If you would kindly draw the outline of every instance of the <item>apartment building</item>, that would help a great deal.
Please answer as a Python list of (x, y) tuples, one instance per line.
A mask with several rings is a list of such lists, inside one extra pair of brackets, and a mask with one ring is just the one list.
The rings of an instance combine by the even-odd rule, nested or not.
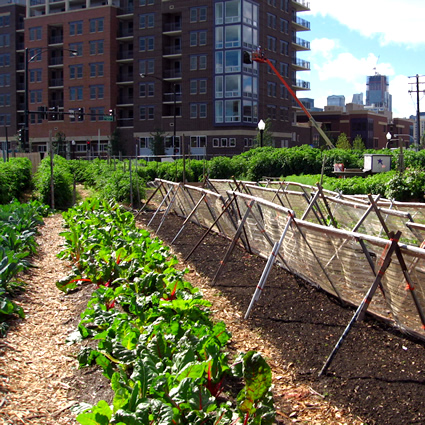
[(184, 152), (199, 156), (232, 155), (249, 149), (253, 146), (259, 120), (270, 118), (275, 147), (292, 146), (297, 142), (296, 107), (288, 91), (267, 64), (243, 63), (244, 52), (253, 52), (260, 46), (294, 91), (309, 90), (309, 83), (298, 78), (299, 71), (309, 71), (310, 64), (297, 55), (311, 48), (309, 43), (298, 36), (300, 31), (309, 31), (310, 23), (299, 17), (300, 12), (309, 10), (309, 4), (303, 0), (268, 0), (263, 2), (248, 0), (186, 0), (54, 0), (27, 0), (25, 24), (25, 47), (19, 51), (21, 68), (16, 71), (22, 88), (19, 92), (19, 124), (24, 125), (28, 121), (27, 143), (31, 150), (46, 151), (48, 141), (60, 137), (69, 145), (68, 151), (77, 157), (104, 156), (112, 144), (125, 156), (152, 154), (151, 144), (155, 134), (164, 137), (166, 154), (180, 154)]
[(20, 91), (23, 87), (22, 81), (17, 71), (22, 70), (24, 66), (22, 53), (24, 45), (24, 31), (25, 1), (20, 1), (2, 0), (0, 3), (0, 142), (2, 150), (6, 151), (6, 140), (9, 144), (9, 148), (13, 146), (15, 141), (14, 137), (18, 132), (19, 117), (18, 110), (22, 107), (23, 101)]

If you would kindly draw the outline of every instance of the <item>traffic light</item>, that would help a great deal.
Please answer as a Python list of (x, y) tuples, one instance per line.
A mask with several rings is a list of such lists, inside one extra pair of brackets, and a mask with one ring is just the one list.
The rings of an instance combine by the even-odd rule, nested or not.
[(23, 142), (23, 128), (19, 128), (21, 129), (18, 129), (18, 141), (21, 146)]
[(113, 109), (109, 109), (109, 116), (114, 117), (114, 110)]
[(58, 106), (52, 106), (54, 107), (50, 107), (49, 110), (50, 120), (56, 121), (58, 118)]
[[(78, 121), (83, 121), (84, 119), (84, 108), (78, 108), (77, 113), (77, 117)], [(89, 145), (89, 142), (88, 143)]]

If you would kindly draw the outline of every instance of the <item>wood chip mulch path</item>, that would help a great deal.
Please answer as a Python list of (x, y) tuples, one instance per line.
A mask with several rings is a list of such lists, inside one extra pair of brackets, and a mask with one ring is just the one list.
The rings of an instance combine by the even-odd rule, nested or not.
[[(93, 401), (93, 388), (87, 385), (74, 386), (78, 379), (81, 385), (82, 374), (78, 375), (75, 354), (79, 347), (66, 345), (66, 338), (75, 328), (76, 319), (84, 307), (73, 298), (62, 294), (55, 286), (56, 281), (67, 274), (67, 264), (55, 256), (61, 249), (62, 239), (58, 234), (63, 230), (61, 214), (45, 218), (45, 225), (40, 228), (38, 237), (39, 251), (33, 262), (37, 267), (30, 270), (24, 279), (28, 284), (24, 293), (16, 300), (24, 309), (26, 316), (24, 320), (14, 320), (6, 338), (0, 339), (0, 425), (30, 424), (35, 425), (64, 425), (77, 423), (70, 409), (80, 400)], [(333, 406), (311, 388), (295, 381), (290, 364), (285, 364), (274, 350), (257, 334), (249, 329), (243, 319), (243, 313), (234, 308), (230, 301), (209, 285), (207, 280), (193, 268), (185, 278), (193, 284), (201, 288), (205, 298), (211, 301), (216, 318), (225, 322), (233, 336), (232, 344), (239, 351), (258, 350), (266, 356), (273, 372), (274, 393), (277, 402), (279, 423), (290, 424), (296, 423), (301, 424), (361, 425), (362, 421), (339, 408)], [(279, 406), (284, 406), (287, 414), (279, 410)]]

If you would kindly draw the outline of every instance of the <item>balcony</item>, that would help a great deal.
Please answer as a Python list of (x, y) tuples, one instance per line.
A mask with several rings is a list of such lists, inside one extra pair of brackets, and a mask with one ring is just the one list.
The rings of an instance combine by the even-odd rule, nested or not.
[(296, 59), (293, 59), (292, 64), (295, 70), (299, 71), (310, 70), (310, 62), (304, 60), (298, 59), (294, 58)]
[(178, 22), (164, 23), (163, 28), (163, 33), (172, 33), (181, 32), (182, 30), (182, 26), (181, 21)]
[(309, 11), (310, 9), (310, 3), (304, 0), (292, 0), (292, 5), (296, 11), (302, 12), (303, 11)]
[(117, 83), (128, 84), (132, 84), (134, 79), (133, 74), (134, 73), (122, 73), (117, 76)]
[(163, 49), (163, 56), (171, 56), (180, 55), (182, 54), (182, 50), (181, 46), (165, 46)]
[(51, 36), (49, 39), (49, 45), (54, 44), (63, 44), (63, 35), (58, 35), (56, 36)]
[(59, 56), (61, 57), (51, 57), (48, 62), (49, 66), (56, 66), (63, 65), (63, 56)]
[(133, 106), (134, 99), (133, 96), (125, 95), (121, 96), (119, 96), (117, 100), (117, 105), (119, 105), (121, 107), (126, 105)]
[[(171, 93), (164, 93), (163, 96), (163, 102), (166, 103), (174, 103), (174, 94), (173, 92)], [(181, 103), (182, 101), (182, 93), (176, 93), (175, 98), (176, 103)]]
[(62, 78), (54, 78), (56, 79), (51, 79), (49, 82), (49, 87), (63, 87), (64, 81), (64, 79)]
[(164, 79), (180, 79), (182, 78), (182, 74), (181, 70), (170, 69), (164, 71), (163, 76)]
[(133, 51), (120, 51), (118, 55), (117, 61), (118, 60), (123, 61), (129, 61), (133, 60)]
[(292, 42), (292, 44), (294, 48), (294, 50), (299, 51), (306, 51), (310, 50), (310, 42), (302, 39), (298, 37), (293, 37)]
[(132, 38), (134, 34), (133, 28), (122, 28), (118, 33), (117, 38)]
[(293, 16), (292, 22), (296, 31), (310, 31), (310, 22), (301, 18), (300, 18), (295, 15), (296, 16)]
[(293, 85), (294, 89), (298, 91), (301, 90), (310, 90), (310, 82), (297, 79), (293, 81)]

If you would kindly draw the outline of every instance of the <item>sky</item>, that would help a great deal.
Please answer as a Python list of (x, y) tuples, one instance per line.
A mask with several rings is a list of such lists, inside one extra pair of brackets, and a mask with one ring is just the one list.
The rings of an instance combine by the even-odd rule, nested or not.
[(327, 97), (331, 95), (344, 95), (346, 103), (351, 103), (353, 93), (363, 93), (363, 99), (366, 100), (366, 77), (379, 73), (389, 77), (389, 91), (392, 96), (393, 110), (393, 118), (407, 118), (417, 113), (417, 95), (408, 91), (416, 91), (416, 75), (419, 75), (420, 103), (420, 111), (425, 112), (425, 33), (424, 28), (425, 0), (354, 0), (350, 1), (338, 0), (305, 0), (310, 2), (310, 11), (297, 13), (299, 17), (310, 22), (310, 31), (297, 33), (297, 36), (310, 42), (310, 52), (298, 52), (297, 57), (309, 61), (311, 70), (297, 73), (297, 78), (310, 82), (311, 91), (297, 92), (299, 97), (314, 98), (316, 107), (323, 108), (327, 103)]

